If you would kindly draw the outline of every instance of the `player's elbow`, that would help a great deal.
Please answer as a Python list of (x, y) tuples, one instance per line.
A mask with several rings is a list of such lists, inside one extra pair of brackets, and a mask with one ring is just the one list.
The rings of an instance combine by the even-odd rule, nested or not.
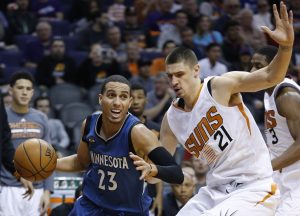
[[(280, 83), (284, 80), (286, 73), (282, 72), (277, 71), (279, 70), (273, 71), (271, 70), (275, 70), (270, 67), (268, 66), (266, 67), (267, 73), (266, 79), (267, 85), (271, 87), (276, 85)], [(274, 73), (275, 72), (277, 73)]]
[(178, 171), (176, 173), (177, 177), (176, 175), (176, 182), (173, 183), (175, 184), (182, 184), (184, 180), (184, 175), (182, 170), (180, 166), (177, 166)]

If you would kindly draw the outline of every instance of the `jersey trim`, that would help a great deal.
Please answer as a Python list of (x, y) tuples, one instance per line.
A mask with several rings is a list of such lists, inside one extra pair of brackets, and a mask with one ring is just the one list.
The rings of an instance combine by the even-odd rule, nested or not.
[(237, 105), (238, 108), (241, 113), (245, 119), (247, 126), (250, 134), (251, 136), (251, 131), (250, 122), (249, 118), (245, 111), (244, 107), (242, 103), (241, 103)]
[(107, 142), (113, 139), (119, 134), (127, 120), (129, 119), (129, 116), (132, 115), (128, 113), (126, 117), (118, 131), (112, 136), (107, 139), (104, 139), (100, 134), (99, 132), (98, 134), (98, 128), (100, 132), (100, 130), (102, 125), (102, 114), (98, 116), (97, 120), (96, 121), (95, 128), (94, 126), (95, 133), (99, 138), (105, 142)]
[(271, 197), (271, 196), (275, 195), (277, 189), (277, 185), (274, 183), (272, 183), (271, 186), (271, 191), (266, 193), (269, 193), (260, 201), (256, 203), (256, 205), (261, 204)]

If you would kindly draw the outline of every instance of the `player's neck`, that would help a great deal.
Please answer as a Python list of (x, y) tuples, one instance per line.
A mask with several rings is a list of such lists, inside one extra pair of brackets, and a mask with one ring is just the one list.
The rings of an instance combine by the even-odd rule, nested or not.
[(100, 130), (100, 136), (106, 140), (112, 137), (113, 136), (119, 131), (123, 124), (126, 118), (121, 122), (113, 124), (106, 120), (101, 122), (103, 123), (102, 124)]
[(194, 87), (196, 88), (190, 88), (195, 90), (193, 91), (185, 97), (184, 98), (185, 106), (185, 110), (187, 111), (191, 111), (196, 103), (200, 94), (200, 93), (202, 86), (201, 80), (200, 79), (200, 84), (198, 84)]
[(13, 100), (11, 107), (12, 110), (16, 113), (21, 114), (25, 114), (29, 112), (29, 106), (25, 106), (16, 104)]

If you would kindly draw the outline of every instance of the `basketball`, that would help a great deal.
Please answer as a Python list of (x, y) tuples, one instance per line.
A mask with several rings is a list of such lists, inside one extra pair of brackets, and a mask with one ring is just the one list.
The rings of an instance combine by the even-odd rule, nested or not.
[(43, 140), (34, 138), (35, 139), (29, 139), (20, 144), (16, 150), (14, 157), (14, 164), (17, 171), (23, 178), (33, 182), (43, 180), (49, 177), (53, 172), (56, 167), (57, 160), (57, 156), (54, 148), (50, 144)]

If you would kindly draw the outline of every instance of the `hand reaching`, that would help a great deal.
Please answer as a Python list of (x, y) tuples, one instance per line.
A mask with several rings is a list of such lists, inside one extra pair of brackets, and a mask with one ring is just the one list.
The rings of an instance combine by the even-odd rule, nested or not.
[(290, 47), (293, 46), (294, 37), (293, 20), (293, 14), (291, 10), (288, 15), (286, 7), (286, 6), (281, 0), (280, 5), (280, 17), (278, 12), (277, 7), (274, 3), (273, 8), (273, 10), (276, 26), (275, 30), (271, 31), (268, 27), (264, 26), (261, 27), (264, 32), (266, 33), (275, 41), (281, 46), (286, 46)]
[(134, 154), (130, 152), (130, 154), (129, 155), (134, 162), (133, 162), (136, 167), (136, 170), (141, 171), (141, 175), (139, 179), (142, 180), (147, 180), (149, 178), (153, 177), (157, 172), (156, 166), (153, 164), (148, 163), (142, 158), (137, 155)]
[(24, 199), (28, 197), (28, 199), (29, 201), (32, 197), (34, 193), (34, 188), (32, 184), (33, 183), (21, 177), (20, 180), (21, 184), (22, 183), (26, 190), (24, 194), (22, 194), (22, 195)]

